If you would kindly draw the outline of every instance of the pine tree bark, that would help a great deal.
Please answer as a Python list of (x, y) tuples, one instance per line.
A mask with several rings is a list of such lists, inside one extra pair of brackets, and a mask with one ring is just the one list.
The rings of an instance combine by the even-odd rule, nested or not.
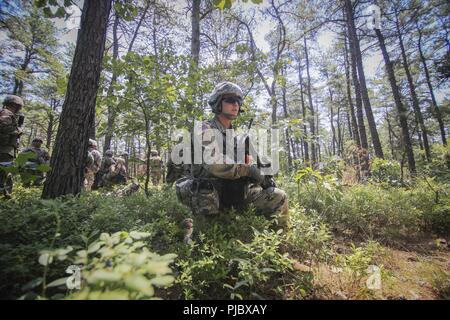
[[(292, 163), (293, 165), (292, 159), (291, 146), (291, 141), (290, 137), (289, 126), (287, 126), (285, 130), (287, 157), (288, 155), (288, 172), (291, 172), (292, 168)], [(286, 87), (284, 83), (281, 87), (282, 95), (282, 103), (284, 114), (285, 119), (289, 119), (289, 115), (287, 107), (286, 91)], [(282, 75), (285, 76), (286, 72), (285, 68), (282, 68)]]
[(312, 167), (315, 167), (317, 163), (317, 154), (315, 136), (316, 132), (315, 125), (315, 114), (311, 90), (311, 80), (309, 64), (309, 59), (307, 41), (305, 36), (304, 38), (305, 61), (306, 66), (307, 76), (307, 93), (309, 105), (310, 114), (310, 118), (311, 144), (311, 156), (312, 164), (311, 162)]
[(406, 154), (407, 158), (409, 171), (413, 176), (416, 173), (415, 162), (413, 151), (407, 120), (407, 110), (401, 100), (400, 93), (395, 77), (394, 69), (389, 57), (385, 44), (384, 37), (379, 29), (375, 29), (375, 30), (384, 59), (386, 69), (391, 87), (396, 107), (398, 112), (399, 120), (402, 132), (402, 136)]
[(108, 16), (111, 9), (112, 0), (102, 1), (85, 1), (81, 18), (81, 25), (78, 35), (73, 64), (69, 78), (66, 96), (62, 111), (54, 149), (50, 165), (52, 169), (45, 182), (42, 198), (53, 198), (69, 194), (77, 194), (81, 192), (84, 179), (84, 173), (88, 147), (89, 131), (94, 121), (96, 99), (102, 65), (102, 61), (105, 45)]
[(428, 135), (426, 125), (425, 127), (423, 116), (420, 108), (415, 86), (410, 70), (405, 48), (404, 45), (397, 14), (398, 14), (396, 11), (396, 26), (401, 52), (402, 59), (405, 72), (411, 96), (412, 102), (413, 107), (417, 121), (420, 127), (421, 137), (423, 141), (423, 145), (425, 152), (426, 160), (429, 161), (431, 160), (431, 154), (428, 139)]
[(356, 64), (358, 73), (358, 77), (361, 90), (361, 94), (364, 106), (364, 108), (370, 131), (374, 150), (376, 156), (380, 158), (384, 158), (384, 157), (375, 121), (372, 110), (368, 93), (362, 59), (361, 51), (358, 38), (356, 32), (356, 30), (351, 0), (344, 0), (347, 15), (347, 24), (349, 32), (349, 36), (351, 49), (356, 59)]
[[(354, 140), (355, 140), (357, 146), (361, 148), (361, 141), (357, 122), (352, 98), (351, 89), (351, 85), (350, 72), (349, 70), (350, 66), (348, 54), (347, 42), (345, 39), (345, 45), (344, 49), (345, 61), (344, 59), (345, 65), (346, 87), (347, 94), (348, 108), (350, 116), (351, 122), (351, 126), (352, 130), (350, 130)], [(364, 123), (362, 123), (364, 131), (365, 136), (365, 132)], [(361, 112), (361, 116), (363, 117), (362, 112)], [(359, 108), (362, 111), (362, 107)], [(354, 77), (354, 79), (356, 78), (358, 77)], [(367, 143), (367, 137), (366, 140)]]
[(357, 115), (358, 129), (360, 141), (360, 146), (367, 150), (368, 148), (368, 143), (366, 131), (365, 127), (364, 118), (362, 98), (360, 83), (358, 76), (357, 65), (356, 51), (353, 37), (350, 36), (350, 28), (348, 28), (348, 37), (351, 56), (351, 68), (353, 83), (355, 90), (355, 100)]
[(191, 28), (192, 26), (191, 35), (191, 57), (194, 63), (195, 67), (197, 67), (199, 62), (200, 44), (200, 10), (201, 0), (193, 0), (192, 5)]
[[(115, 114), (114, 106), (109, 103), (107, 109), (108, 111), (107, 124), (106, 128), (104, 145), (103, 148), (103, 153), (110, 149), (112, 136), (113, 136), (113, 129), (116, 115)], [(119, 22), (119, 14), (116, 12), (115, 14), (113, 28), (113, 52), (112, 61), (113, 67), (116, 62), (119, 54), (119, 46), (117, 33)], [(107, 95), (107, 100), (113, 96), (114, 90), (114, 86), (117, 80), (117, 73), (115, 68), (113, 68), (111, 80), (108, 88)]]
[(299, 58), (298, 65), (299, 84), (300, 88), (300, 95), (302, 112), (303, 128), (303, 134), (304, 136), (302, 140), (302, 147), (305, 165), (309, 166), (310, 164), (309, 151), (309, 147), (307, 139), (308, 139), (308, 133), (306, 123), (306, 110), (304, 98), (304, 88), (302, 72), (301, 67), (301, 61)]
[(438, 122), (441, 134), (441, 138), (443, 145), (447, 145), (446, 137), (445, 128), (439, 106), (438, 106), (431, 81), (430, 75), (426, 61), (425, 55), (424, 55), (422, 47), (422, 31), (417, 23), (416, 26), (419, 34), (418, 41), (418, 48), (419, 54), (424, 70), (426, 82), (428, 87), (432, 102), (432, 110)]

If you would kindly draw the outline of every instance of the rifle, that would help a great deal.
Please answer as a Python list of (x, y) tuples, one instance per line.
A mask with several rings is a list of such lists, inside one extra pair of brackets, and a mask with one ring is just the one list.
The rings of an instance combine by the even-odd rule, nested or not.
[[(18, 128), (22, 128), (24, 124), (25, 115), (22, 113), (18, 113)], [(15, 158), (17, 155), (17, 149), (19, 148), (20, 140), (21, 133), (17, 136), (16, 141), (16, 149), (15, 147), (14, 152)]]
[[(256, 154), (256, 158), (257, 166), (259, 169), (266, 168), (270, 168), (272, 165), (270, 161), (266, 161), (265, 163), (262, 162), (260, 157), (254, 147), (250, 142), (250, 138), (249, 136), (251, 127), (253, 123), (254, 118), (251, 118), (249, 124), (247, 128), (247, 132), (244, 139), (245, 139), (245, 159), (252, 154)], [(261, 186), (265, 189), (272, 187), (276, 187), (276, 185), (272, 175), (265, 175), (265, 178)]]

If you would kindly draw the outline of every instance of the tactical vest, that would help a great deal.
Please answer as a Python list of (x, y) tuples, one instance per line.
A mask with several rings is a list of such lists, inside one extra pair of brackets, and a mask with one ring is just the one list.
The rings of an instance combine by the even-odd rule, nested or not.
[(18, 127), (18, 120), (14, 113), (6, 109), (1, 109), (0, 112), (0, 153), (8, 154), (13, 157), (15, 157), (15, 151), (18, 147), (18, 137), (17, 133)]
[[(193, 185), (192, 183), (193, 193), (203, 193), (216, 194), (219, 200), (218, 205), (220, 210), (233, 208), (239, 211), (243, 210), (245, 205), (245, 198), (246, 190), (250, 182), (249, 182), (248, 178), (229, 179), (225, 179), (217, 177), (204, 177), (202, 173), (206, 169), (200, 165), (194, 165), (192, 171)], [(227, 150), (225, 134), (223, 134), (223, 155), (226, 155)], [(191, 161), (194, 162), (194, 148), (192, 144), (191, 149)], [(211, 129), (220, 130), (214, 126), (214, 120), (210, 120), (209, 123), (212, 124)]]

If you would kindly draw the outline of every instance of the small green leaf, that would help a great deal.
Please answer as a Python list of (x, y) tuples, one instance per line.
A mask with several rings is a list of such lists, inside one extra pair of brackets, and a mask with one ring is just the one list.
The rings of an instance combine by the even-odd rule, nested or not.
[(49, 18), (53, 17), (53, 14), (50, 8), (49, 7), (45, 7), (43, 10), (44, 15)]
[(22, 287), (23, 292), (24, 291), (27, 291), (32, 289), (42, 284), (43, 280), (42, 276), (29, 282)]
[(88, 247), (87, 253), (93, 253), (99, 250), (100, 248), (103, 244), (103, 242), (99, 241), (100, 242), (95, 242)]
[(49, 253), (45, 253), (41, 254), (38, 260), (40, 265), (46, 266), (52, 263), (53, 259), (53, 255), (52, 257)]
[(68, 277), (64, 277), (53, 281), (46, 286), (49, 287), (58, 287), (64, 285), (66, 285), (66, 280), (67, 282)]
[(120, 274), (114, 272), (102, 270), (97, 270), (92, 273), (87, 279), (89, 283), (93, 283), (102, 281), (109, 282), (115, 282), (120, 280), (121, 278)]
[(18, 166), (21, 167), (31, 158), (36, 158), (36, 153), (32, 151), (28, 151), (30, 152), (21, 153), (18, 155), (15, 161)]
[(129, 234), (131, 238), (136, 239), (134, 240), (139, 240), (151, 236), (151, 233), (143, 232), (131, 231)]
[(153, 296), (154, 292), (153, 286), (149, 280), (143, 276), (141, 275), (135, 274), (130, 276), (125, 279), (125, 283), (127, 287), (133, 290), (143, 293), (148, 296)]
[(167, 286), (172, 283), (173, 283), (175, 279), (174, 277), (170, 275), (165, 275), (167, 276), (159, 276), (151, 280), (151, 283), (156, 286), (162, 287)]
[(46, 0), (35, 0), (34, 3), (37, 8), (44, 8), (42, 7), (46, 6), (47, 2)]

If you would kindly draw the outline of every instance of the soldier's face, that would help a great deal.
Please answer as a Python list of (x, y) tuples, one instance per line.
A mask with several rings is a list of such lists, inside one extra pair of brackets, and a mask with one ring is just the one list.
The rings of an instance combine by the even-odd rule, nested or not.
[(18, 104), (14, 104), (12, 103), (6, 106), (6, 108), (12, 112), (16, 114), (19, 113), (22, 107), (22, 106)]
[(236, 119), (239, 113), (240, 106), (241, 104), (241, 100), (237, 97), (229, 97), (222, 100), (222, 112), (227, 118), (231, 120)]

